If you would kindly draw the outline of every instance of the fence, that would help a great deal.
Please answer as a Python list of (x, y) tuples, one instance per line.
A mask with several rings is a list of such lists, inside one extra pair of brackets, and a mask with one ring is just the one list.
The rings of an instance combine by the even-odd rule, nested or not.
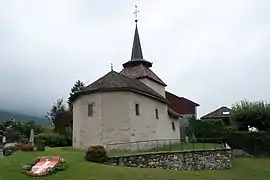
[(109, 153), (112, 154), (132, 153), (147, 152), (155, 152), (186, 151), (208, 150), (224, 149), (226, 148), (224, 139), (210, 138), (198, 138), (194, 140), (182, 139), (165, 139), (151, 140), (145, 141), (127, 142), (108, 144), (107, 144), (106, 148)]

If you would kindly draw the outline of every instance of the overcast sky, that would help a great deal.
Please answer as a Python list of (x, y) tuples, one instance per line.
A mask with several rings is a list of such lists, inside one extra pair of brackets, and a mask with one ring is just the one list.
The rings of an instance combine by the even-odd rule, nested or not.
[(167, 90), (201, 104), (198, 110), (199, 117), (223, 105), (230, 106), (234, 103), (243, 99), (254, 100), (270, 100), (270, 0), (264, 0), (199, 0), (195, 1), (189, 0), (141, 0), (135, 1), (129, 0), (92, 0), (0, 0), (0, 108), (24, 111), (26, 113), (44, 115), (56, 99), (62, 97), (67, 99), (70, 89), (76, 80), (81, 80), (89, 84), (110, 71), (110, 63), (114, 63), (114, 69), (120, 72), (123, 63), (130, 59), (135, 24), (133, 13), (135, 3), (139, 6), (139, 20), (138, 25), (144, 58), (153, 63), (152, 70), (168, 84)]

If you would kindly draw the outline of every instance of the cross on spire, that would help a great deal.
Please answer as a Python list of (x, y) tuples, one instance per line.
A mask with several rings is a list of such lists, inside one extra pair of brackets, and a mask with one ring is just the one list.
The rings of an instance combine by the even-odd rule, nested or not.
[(133, 13), (135, 17), (135, 20), (136, 24), (138, 20), (138, 16), (139, 10), (138, 12), (138, 7), (139, 6), (135, 5), (135, 11)]
[(113, 71), (113, 63), (111, 63), (111, 71)]

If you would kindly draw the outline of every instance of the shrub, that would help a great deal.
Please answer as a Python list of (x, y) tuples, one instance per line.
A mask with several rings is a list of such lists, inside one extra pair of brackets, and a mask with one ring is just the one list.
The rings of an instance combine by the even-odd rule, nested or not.
[(254, 127), (258, 129), (260, 131), (269, 131), (270, 133), (270, 103), (263, 101), (257, 101), (253, 102), (245, 100), (244, 100), (233, 105), (232, 110), (233, 110), (230, 115), (231, 120), (235, 122), (237, 125), (239, 130), (244, 131), (248, 131), (248, 127)]
[(224, 136), (229, 130), (223, 123), (221, 120), (193, 120), (193, 119), (189, 121), (189, 124), (186, 131), (188, 132), (189, 137), (190, 137), (194, 134), (196, 138), (197, 142), (202, 142), (211, 141), (213, 144), (214, 140), (215, 139), (219, 139), (224, 138)]
[(40, 143), (38, 142), (44, 141), (45, 146), (56, 147), (60, 147), (71, 146), (72, 144), (72, 140), (69, 138), (54, 132), (48, 132), (40, 134), (35, 137), (35, 143)]
[(34, 146), (32, 144), (28, 143), (29, 144), (24, 144), (21, 146), (21, 150), (24, 151), (33, 151), (34, 150)]
[(94, 162), (101, 163), (105, 161), (107, 157), (107, 153), (104, 147), (100, 145), (96, 145), (98, 146), (92, 146), (87, 149), (85, 156), (85, 160), (92, 162)]
[(20, 143), (25, 144), (29, 142), (28, 138), (27, 138), (24, 136), (20, 136), (19, 140), (17, 141)]
[(39, 140), (41, 141), (36, 142), (36, 145), (37, 151), (44, 151), (45, 149), (45, 141), (43, 140)]
[(270, 155), (270, 135), (265, 132), (261, 131), (262, 132), (246, 132), (237, 131), (229, 133), (226, 136), (226, 140), (229, 146), (234, 149), (241, 149), (253, 155)]

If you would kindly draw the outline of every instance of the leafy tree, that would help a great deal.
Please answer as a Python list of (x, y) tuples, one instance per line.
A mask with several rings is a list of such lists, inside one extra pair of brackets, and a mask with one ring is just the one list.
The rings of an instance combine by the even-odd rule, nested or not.
[(38, 134), (44, 131), (42, 127), (39, 125), (35, 124), (35, 122), (33, 121), (20, 122), (14, 121), (8, 120), (10, 121), (5, 121), (0, 123), (0, 135), (2, 136), (6, 136), (8, 141), (16, 141), (29, 140), (30, 134), (31, 129), (34, 129), (35, 134)]
[(233, 110), (230, 115), (231, 120), (237, 124), (239, 130), (244, 131), (248, 131), (248, 127), (254, 127), (262, 131), (270, 131), (270, 104), (266, 102), (262, 101), (251, 102), (246, 100), (244, 100), (240, 102), (233, 105), (232, 110)]
[(210, 120), (212, 119), (204, 120), (197, 120), (193, 118), (189, 120), (189, 124), (186, 130), (187, 133), (190, 138), (194, 136), (195, 136), (198, 141), (206, 139), (219, 138), (223, 138), (225, 133), (225, 126), (222, 120)]
[(72, 111), (73, 107), (71, 99), (71, 96), (77, 92), (81, 90), (85, 87), (84, 83), (82, 81), (78, 80), (71, 89), (70, 95), (68, 101), (69, 110)]

